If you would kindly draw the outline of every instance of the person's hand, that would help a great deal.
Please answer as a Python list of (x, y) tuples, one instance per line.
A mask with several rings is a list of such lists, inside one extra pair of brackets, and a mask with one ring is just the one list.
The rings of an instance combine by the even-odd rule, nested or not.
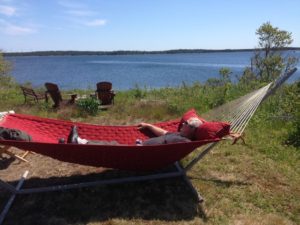
[(143, 123), (143, 122), (139, 124), (138, 123), (138, 128), (139, 130), (147, 128), (151, 125), (147, 123)]

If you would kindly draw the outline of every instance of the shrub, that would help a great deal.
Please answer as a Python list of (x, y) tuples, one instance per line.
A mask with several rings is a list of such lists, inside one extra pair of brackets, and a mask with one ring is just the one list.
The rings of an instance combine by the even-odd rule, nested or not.
[(84, 99), (81, 99), (77, 101), (77, 107), (79, 108), (80, 114), (84, 114), (86, 113), (90, 115), (94, 116), (98, 113), (99, 109), (99, 101), (93, 98), (88, 98)]
[(291, 103), (289, 107), (287, 107), (293, 116), (294, 118), (294, 120), (292, 124), (292, 128), (291, 128), (287, 139), (287, 143), (295, 146), (296, 147), (300, 147), (300, 102), (300, 97), (299, 99), (300, 93), (300, 82), (299, 80), (296, 84), (292, 85), (293, 89), (291, 90), (289, 94), (289, 98)]
[(3, 58), (1, 51), (0, 52), (0, 90), (6, 90), (10, 88), (15, 86), (16, 85), (14, 80), (13, 78), (9, 73), (11, 70), (11, 64)]
[(142, 89), (136, 84), (134, 89), (132, 90), (133, 96), (137, 99), (141, 99), (146, 97), (147, 90), (144, 90)]

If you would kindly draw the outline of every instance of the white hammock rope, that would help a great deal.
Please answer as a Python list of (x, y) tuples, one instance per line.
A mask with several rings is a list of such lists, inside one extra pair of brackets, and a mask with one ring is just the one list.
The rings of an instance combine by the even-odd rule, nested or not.
[[(206, 118), (222, 121), (226, 121), (230, 122), (231, 126), (230, 131), (236, 133), (242, 134), (248, 123), (258, 107), (263, 100), (267, 93), (272, 83), (269, 84), (251, 93), (241, 97), (217, 108), (209, 112), (205, 117)], [(191, 160), (185, 168), (185, 172), (189, 170), (202, 158), (219, 142), (215, 142), (205, 146), (203, 151), (198, 154), (198, 156)]]
[(243, 132), (249, 121), (252, 117), (263, 99), (272, 83), (271, 83), (258, 90), (254, 95), (249, 98), (247, 102), (237, 109), (241, 112), (238, 114), (236, 114), (236, 116), (230, 120), (231, 126), (231, 130), (232, 132), (241, 133)]
[(244, 96), (223, 105), (217, 108), (212, 110), (207, 114), (208, 118), (216, 120), (228, 121), (231, 125), (231, 131), (237, 133), (243, 133), (244, 130), (260, 104), (263, 101), (270, 95), (287, 80), (290, 76), (296, 72), (297, 68), (287, 71), (278, 78), (274, 83), (272, 82), (263, 87)]
[[(240, 106), (237, 104), (233, 106), (236, 108), (232, 110), (234, 110), (232, 113), (233, 116), (229, 119), (231, 115), (227, 115), (227, 120), (231, 123), (236, 120), (236, 118), (240, 116), (243, 112), (247, 111), (249, 107), (250, 106), (254, 104), (254, 102), (258, 101), (259, 98), (262, 91), (265, 87), (262, 88), (251, 93), (251, 95), (248, 95), (248, 98), (243, 100), (240, 104)], [(226, 119), (224, 116), (223, 119)]]
[(224, 121), (228, 121), (231, 125), (231, 132), (238, 133), (242, 133), (246, 127), (251, 118), (254, 114), (260, 104), (263, 100), (272, 84), (270, 83), (265, 86), (248, 94), (214, 109), (208, 112), (204, 117), (209, 120)]

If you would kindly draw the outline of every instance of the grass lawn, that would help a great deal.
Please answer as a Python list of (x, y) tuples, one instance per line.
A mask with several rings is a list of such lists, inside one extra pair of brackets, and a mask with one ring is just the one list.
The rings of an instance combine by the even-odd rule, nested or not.
[[(204, 207), (206, 211), (207, 218), (200, 217), (198, 213), (198, 205), (186, 184), (181, 179), (177, 178), (126, 184), (110, 185), (77, 190), (21, 196), (17, 197), (6, 219), (4, 224), (46, 224), (65, 225), (69, 224), (114, 225), (148, 224), (153, 225), (172, 224), (205, 224), (209, 225), (226, 224), (276, 224), (281, 225), (300, 224), (300, 149), (283, 144), (290, 124), (282, 120), (268, 118), (260, 109), (245, 131), (246, 146), (239, 141), (235, 146), (228, 141), (222, 142), (215, 148), (187, 174), (195, 187), (205, 199)], [(71, 118), (76, 114), (76, 110), (71, 108), (54, 111), (41, 104), (23, 105), (21, 99), (16, 97), (15, 102), (0, 105), (0, 111), (14, 109), (19, 113), (27, 113), (56, 118), (68, 118), (78, 121), (103, 124), (135, 124), (141, 121), (153, 122), (178, 117), (182, 112), (182, 108), (188, 108), (193, 102), (188, 103), (184, 106), (173, 104), (169, 102), (162, 96), (156, 93), (153, 101), (139, 101), (130, 99), (122, 92), (116, 99), (116, 105), (107, 111), (101, 112), (96, 116), (77, 117)], [(30, 154), (27, 158), (31, 163), (19, 163), (8, 158), (1, 159), (0, 177), (7, 181), (16, 182), (25, 169), (30, 171), (29, 177), (25, 183), (25, 187), (46, 185), (114, 177), (119, 176), (127, 176), (129, 173), (114, 171), (102, 171), (102, 169), (60, 162), (44, 156)], [(0, 198), (0, 210), (4, 205), (10, 195), (1, 189)], [(186, 164), (191, 156), (181, 161)]]

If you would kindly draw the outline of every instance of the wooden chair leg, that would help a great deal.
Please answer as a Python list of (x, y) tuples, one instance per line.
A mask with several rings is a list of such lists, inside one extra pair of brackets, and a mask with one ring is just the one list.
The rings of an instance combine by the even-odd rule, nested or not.
[(22, 156), (20, 156), (9, 151), (9, 149), (12, 147), (8, 146), (3, 146), (5, 147), (0, 147), (0, 154), (6, 154), (19, 160), (25, 162), (30, 162), (24, 158), (30, 153), (30, 151), (26, 151)]

